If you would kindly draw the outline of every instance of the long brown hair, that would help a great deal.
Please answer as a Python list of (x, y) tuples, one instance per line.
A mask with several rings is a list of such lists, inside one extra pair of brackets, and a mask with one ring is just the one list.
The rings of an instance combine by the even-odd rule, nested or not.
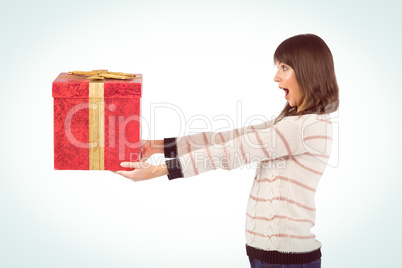
[(332, 54), (329, 48), (321, 38), (313, 34), (301, 34), (289, 38), (282, 42), (277, 48), (274, 54), (274, 63), (279, 62), (289, 65), (294, 70), (299, 87), (304, 95), (304, 99), (301, 111), (297, 112), (297, 107), (291, 107), (288, 101), (282, 111), (275, 121), (275, 123), (287, 116), (316, 113), (317, 114), (330, 113), (336, 111), (339, 106), (339, 90), (335, 74), (334, 64)]

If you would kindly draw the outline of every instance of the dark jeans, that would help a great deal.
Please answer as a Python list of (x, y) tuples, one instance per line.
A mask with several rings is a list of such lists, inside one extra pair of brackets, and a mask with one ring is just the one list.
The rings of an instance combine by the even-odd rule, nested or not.
[(267, 263), (251, 257), (249, 257), (251, 268), (321, 268), (321, 259), (308, 263), (300, 264), (273, 264)]

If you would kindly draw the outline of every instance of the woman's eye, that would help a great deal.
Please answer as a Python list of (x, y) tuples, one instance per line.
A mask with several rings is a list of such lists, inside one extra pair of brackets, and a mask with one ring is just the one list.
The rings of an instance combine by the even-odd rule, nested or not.
[(285, 72), (287, 70), (287, 66), (283, 65), (282, 68)]

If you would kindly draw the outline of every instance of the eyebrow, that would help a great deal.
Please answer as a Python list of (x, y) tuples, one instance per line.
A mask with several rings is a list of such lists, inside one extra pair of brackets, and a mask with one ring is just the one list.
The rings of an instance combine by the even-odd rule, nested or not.
[(274, 63), (276, 67), (279, 67), (281, 64), (286, 65), (285, 63), (278, 61)]

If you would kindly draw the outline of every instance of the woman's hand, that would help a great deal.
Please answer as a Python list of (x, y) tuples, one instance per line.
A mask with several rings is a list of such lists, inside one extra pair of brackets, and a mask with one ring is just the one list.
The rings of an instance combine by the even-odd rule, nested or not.
[(167, 169), (166, 164), (158, 165), (159, 166), (154, 166), (144, 161), (139, 161), (141, 162), (123, 162), (122, 161), (121, 166), (125, 168), (134, 168), (134, 170), (130, 171), (112, 171), (115, 173), (123, 176), (135, 182), (140, 181), (146, 180), (169, 174)]
[(164, 140), (140, 140), (140, 149), (141, 161), (145, 161), (151, 156), (156, 153), (164, 153)]
[(123, 176), (135, 182), (150, 179), (168, 174), (167, 168), (165, 164), (154, 166), (145, 161), (155, 153), (164, 153), (164, 140), (140, 140), (140, 162), (122, 162), (121, 166), (125, 168), (132, 168), (135, 170), (127, 171), (112, 171), (115, 173)]

